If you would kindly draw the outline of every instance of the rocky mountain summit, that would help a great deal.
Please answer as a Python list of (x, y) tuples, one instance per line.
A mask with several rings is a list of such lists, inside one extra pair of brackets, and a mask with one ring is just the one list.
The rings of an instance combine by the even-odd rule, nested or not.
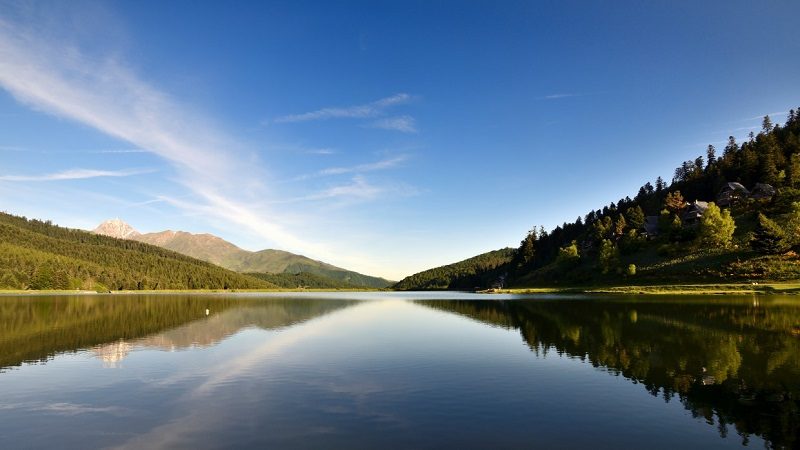
[(142, 235), (131, 226), (119, 218), (115, 218), (106, 221), (97, 226), (92, 232), (96, 234), (104, 235), (121, 239), (135, 239)]

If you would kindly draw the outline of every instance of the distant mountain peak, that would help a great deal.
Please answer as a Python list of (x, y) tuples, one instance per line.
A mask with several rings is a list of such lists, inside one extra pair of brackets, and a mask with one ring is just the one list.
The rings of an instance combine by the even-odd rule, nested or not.
[(142, 235), (131, 226), (119, 218), (115, 218), (106, 221), (102, 223), (92, 231), (94, 233), (122, 239), (132, 239)]

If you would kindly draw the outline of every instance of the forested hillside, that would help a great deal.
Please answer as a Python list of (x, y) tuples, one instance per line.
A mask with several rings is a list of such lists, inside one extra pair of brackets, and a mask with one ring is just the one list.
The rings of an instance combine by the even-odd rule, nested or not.
[(800, 261), (796, 253), (800, 250), (800, 111), (791, 110), (784, 126), (775, 125), (767, 115), (758, 134), (751, 133), (747, 142), (739, 143), (731, 136), (721, 153), (710, 144), (704, 154), (675, 168), (673, 179), (668, 183), (659, 177), (654, 183), (646, 182), (633, 198), (626, 197), (548, 231), (541, 227), (533, 227), (507, 263), (464, 276), (458, 275), (443, 283), (428, 283), (428, 274), (447, 271), (448, 266), (416, 274), (397, 284), (404, 289), (463, 288), (467, 281), (482, 280), (481, 288), (502, 282), (507, 286), (522, 287), (563, 285), (714, 282), (721, 281), (800, 280)]
[[(119, 219), (103, 222), (94, 232), (100, 234), (108, 234), (118, 237), (116, 228), (120, 227), (128, 233), (124, 238), (158, 246), (241, 273), (252, 272), (278, 274), (284, 273), (289, 274), (309, 273), (317, 275), (333, 281), (337, 285), (347, 285), (351, 287), (386, 288), (394, 282), (381, 278), (365, 275), (338, 267), (300, 255), (280, 250), (268, 249), (253, 252), (242, 249), (233, 244), (218, 237), (207, 233), (199, 234), (171, 230), (155, 233), (141, 234)], [(291, 277), (276, 278), (288, 282)], [(311, 283), (319, 283), (318, 279)]]
[(281, 288), (294, 289), (300, 288), (311, 289), (356, 289), (360, 287), (358, 286), (324, 276), (306, 272), (294, 273), (266, 273), (253, 272), (245, 274), (266, 281)]
[(427, 290), (446, 289), (471, 289), (475, 287), (486, 286), (501, 276), (505, 267), (513, 258), (516, 250), (509, 248), (499, 250), (492, 251), (449, 265), (427, 270), (408, 277), (396, 284), (394, 288), (400, 290), (406, 290), (423, 289)]
[(116, 239), (83, 231), (56, 226), (51, 223), (0, 213), (0, 289), (80, 289), (103, 290), (269, 288), (276, 287), (268, 282), (244, 275), (158, 247), (130, 240)]

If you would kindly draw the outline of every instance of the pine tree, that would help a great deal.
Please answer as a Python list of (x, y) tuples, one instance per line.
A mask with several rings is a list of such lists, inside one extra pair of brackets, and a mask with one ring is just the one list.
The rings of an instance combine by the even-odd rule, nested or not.
[(800, 244), (800, 202), (793, 202), (791, 206), (791, 210), (786, 221), (785, 232), (787, 239), (787, 244), (796, 249)]
[(773, 125), (769, 115), (765, 115), (762, 122), (762, 133), (768, 133), (772, 131), (773, 127)]
[(604, 239), (601, 243), (599, 255), (599, 262), (603, 274), (607, 274), (616, 264), (619, 256), (617, 247), (608, 239)]
[(763, 253), (770, 254), (779, 254), (787, 251), (789, 247), (785, 232), (773, 221), (760, 212), (758, 218), (758, 223), (753, 237), (752, 244), (753, 248)]
[(537, 234), (536, 227), (533, 227), (528, 233), (526, 237), (522, 241), (520, 245), (519, 253), (521, 265), (527, 265), (533, 262), (535, 255), (535, 245), (537, 238)]
[(706, 168), (707, 170), (713, 167), (716, 163), (716, 154), (715, 156), (716, 151), (715, 147), (713, 145), (709, 145), (707, 149), (707, 164)]
[(700, 222), (698, 238), (702, 244), (708, 248), (724, 248), (730, 246), (735, 228), (735, 223), (728, 210), (721, 211), (719, 207), (714, 203), (710, 202), (707, 209), (701, 218)]
[(679, 190), (672, 192), (668, 193), (665, 199), (665, 208), (673, 214), (677, 214), (684, 209), (685, 205), (685, 201)]
[(664, 181), (661, 176), (659, 176), (656, 181), (655, 190), (660, 193), (662, 191), (666, 188), (666, 185)]
[(627, 228), (627, 224), (624, 215), (621, 214), (617, 219), (614, 225), (614, 233), (617, 239), (622, 236)]
[(787, 176), (787, 184), (791, 187), (796, 187), (800, 186), (800, 153), (793, 153), (789, 160), (789, 164)]
[(645, 219), (644, 213), (642, 209), (639, 205), (633, 207), (628, 209), (626, 213), (627, 218), (627, 222), (630, 228), (634, 230), (639, 230), (643, 227)]

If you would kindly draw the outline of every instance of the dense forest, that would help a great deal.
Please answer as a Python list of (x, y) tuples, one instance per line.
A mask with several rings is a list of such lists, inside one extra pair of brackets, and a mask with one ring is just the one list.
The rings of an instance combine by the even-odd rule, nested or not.
[(335, 279), (322, 275), (307, 272), (293, 273), (265, 273), (251, 272), (245, 274), (253, 277), (266, 281), (281, 288), (294, 289), (354, 289), (363, 288), (363, 286), (359, 286)]
[(797, 381), (800, 375), (798, 309), (796, 302), (777, 299), (760, 302), (683, 300), (672, 298), (666, 301), (651, 299), (645, 302), (603, 300), (566, 302), (562, 301), (420, 301), (420, 305), (461, 315), (509, 329), (517, 329), (528, 346), (538, 357), (553, 352), (586, 361), (594, 367), (603, 368), (610, 374), (628, 379), (667, 402), (678, 401), (695, 417), (703, 417), (708, 424), (716, 427), (721, 436), (735, 439), (733, 432), (745, 446), (752, 434), (766, 439), (769, 448), (797, 448), (800, 436), (800, 392)]
[[(685, 283), (694, 282), (795, 280), (800, 278), (800, 261), (796, 253), (800, 250), (800, 111), (790, 110), (785, 125), (775, 125), (767, 115), (758, 134), (751, 132), (747, 141), (739, 143), (731, 136), (721, 153), (712, 144), (697, 158), (680, 164), (669, 183), (661, 178), (644, 184), (633, 198), (626, 197), (548, 231), (541, 227), (532, 227), (507, 263), (468, 273), (451, 269), (468, 261), (415, 274), (398, 283), (397, 288), (408, 289), (487, 287), (495, 286), (522, 287), (565, 285)], [(438, 273), (436, 284), (429, 283), (431, 273)]]
[(230, 271), (217, 266), (152, 245), (93, 234), (85, 231), (60, 227), (47, 222), (0, 213), (0, 289), (46, 289), (67, 290), (78, 289), (103, 290), (184, 289), (272, 288), (277, 287), (266, 281)]
[(393, 289), (404, 290), (424, 289), (428, 290), (443, 289), (471, 289), (477, 286), (484, 286), (501, 276), (498, 272), (511, 262), (515, 254), (515, 249), (508, 248), (485, 253), (460, 262), (420, 272), (404, 279), (395, 285)]

